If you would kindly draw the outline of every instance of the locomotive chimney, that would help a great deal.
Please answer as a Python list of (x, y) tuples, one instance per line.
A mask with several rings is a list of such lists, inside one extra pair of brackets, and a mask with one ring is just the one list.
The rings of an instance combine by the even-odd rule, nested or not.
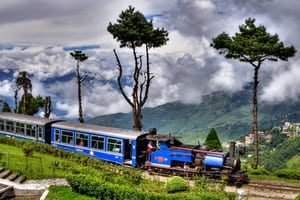
[(235, 146), (236, 142), (234, 141), (230, 141), (230, 151), (229, 149), (230, 153), (230, 157), (235, 157)]

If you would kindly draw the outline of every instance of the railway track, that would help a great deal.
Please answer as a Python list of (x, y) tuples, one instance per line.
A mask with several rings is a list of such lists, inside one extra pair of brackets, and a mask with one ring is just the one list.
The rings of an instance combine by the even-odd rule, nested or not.
[(259, 189), (270, 190), (276, 192), (285, 192), (298, 193), (296, 194), (300, 193), (300, 186), (294, 185), (286, 185), (282, 184), (270, 183), (262, 182), (262, 183), (255, 181), (249, 181), (248, 186), (249, 187), (251, 187)]

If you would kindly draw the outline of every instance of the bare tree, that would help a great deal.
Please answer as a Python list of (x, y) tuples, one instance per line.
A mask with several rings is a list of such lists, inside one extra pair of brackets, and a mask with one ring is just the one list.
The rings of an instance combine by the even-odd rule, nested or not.
[(84, 61), (88, 59), (88, 56), (87, 56), (79, 50), (75, 50), (75, 51), (70, 53), (70, 54), (77, 62), (77, 66), (76, 70), (77, 74), (76, 77), (77, 77), (78, 95), (79, 113), (79, 117), (78, 119), (80, 123), (83, 123), (84, 121), (82, 107), (81, 90), (81, 84), (86, 80), (87, 76), (88, 75), (82, 75), (80, 72), (80, 68), (79, 63)]

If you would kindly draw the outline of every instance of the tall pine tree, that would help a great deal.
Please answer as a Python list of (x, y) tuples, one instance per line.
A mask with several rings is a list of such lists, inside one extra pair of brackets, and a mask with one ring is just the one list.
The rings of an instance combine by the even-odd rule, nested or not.
[(209, 132), (205, 141), (205, 143), (208, 147), (209, 146), (210, 149), (215, 149), (222, 150), (222, 146), (217, 134), (217, 133), (214, 128), (211, 128), (210, 132)]

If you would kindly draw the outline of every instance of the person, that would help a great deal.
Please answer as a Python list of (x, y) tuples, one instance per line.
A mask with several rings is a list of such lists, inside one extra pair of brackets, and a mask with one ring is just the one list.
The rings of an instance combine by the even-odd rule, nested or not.
[(147, 147), (148, 156), (148, 160), (150, 163), (151, 159), (151, 153), (154, 151), (155, 147), (153, 145), (151, 140), (150, 140)]

